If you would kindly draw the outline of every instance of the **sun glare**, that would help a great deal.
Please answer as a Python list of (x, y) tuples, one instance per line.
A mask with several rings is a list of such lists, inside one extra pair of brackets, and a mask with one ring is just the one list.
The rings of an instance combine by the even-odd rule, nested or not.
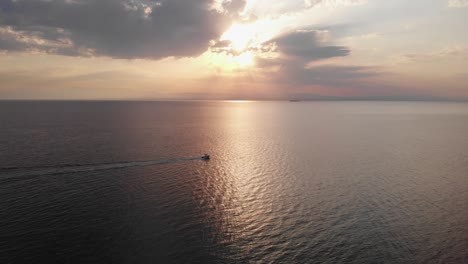
[(222, 53), (215, 53), (209, 52), (204, 55), (204, 60), (205, 60), (214, 66), (219, 67), (225, 70), (231, 71), (235, 71), (236, 69), (249, 67), (254, 64), (254, 55), (251, 51), (247, 51), (237, 55)]
[(234, 57), (235, 62), (240, 66), (245, 67), (243, 66), (247, 66), (253, 64), (253, 56), (252, 52), (245, 52), (239, 55)]
[(232, 46), (232, 47), (235, 51), (240, 52), (246, 49), (255, 36), (255, 32), (254, 28), (250, 25), (246, 24), (233, 24), (229, 30), (228, 30), (222, 35), (221, 40), (227, 40), (231, 42)]

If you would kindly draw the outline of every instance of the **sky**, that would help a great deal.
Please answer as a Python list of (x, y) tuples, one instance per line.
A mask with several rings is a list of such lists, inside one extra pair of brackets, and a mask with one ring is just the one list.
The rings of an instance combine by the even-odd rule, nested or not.
[(409, 100), (447, 100), (468, 101), (468, 0), (293, 0), (285, 1), (251, 0), (0, 0), (0, 99), (77, 100), (188, 100), (284, 100), (297, 99)]

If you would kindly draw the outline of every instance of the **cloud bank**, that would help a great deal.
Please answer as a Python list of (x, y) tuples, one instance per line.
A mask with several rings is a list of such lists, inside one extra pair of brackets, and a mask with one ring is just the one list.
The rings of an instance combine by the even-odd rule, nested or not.
[(158, 1), (146, 0), (1, 0), (0, 5), (0, 50), (9, 51), (34, 51), (65, 55), (94, 56), (107, 56), (117, 58), (143, 58), (158, 59), (171, 56), (196, 56), (206, 51), (211, 40), (216, 40), (228, 28), (232, 21), (243, 8), (245, 4), (245, 0), (227, 0), (223, 1), (205, 0), (162, 0)]
[(316, 61), (338, 57), (348, 56), (351, 52), (347, 47), (339, 46), (323, 45), (320, 41), (319, 32), (308, 30), (300, 30), (283, 35), (265, 43), (264, 47), (269, 47), (278, 55), (272, 58), (260, 58), (257, 62), (258, 66), (263, 67), (270, 75), (273, 70), (276, 83), (285, 84), (291, 87), (309, 86), (313, 85), (336, 86), (349, 86), (350, 82), (360, 79), (376, 75), (375, 70), (369, 67), (332, 65), (328, 66), (307, 66), (311, 63)]

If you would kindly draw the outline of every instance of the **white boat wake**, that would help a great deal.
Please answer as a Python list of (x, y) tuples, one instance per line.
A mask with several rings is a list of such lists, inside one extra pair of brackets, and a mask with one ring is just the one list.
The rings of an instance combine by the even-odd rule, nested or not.
[(47, 175), (66, 174), (84, 172), (106, 170), (135, 167), (149, 166), (172, 163), (195, 160), (203, 160), (203, 157), (193, 157), (191, 158), (184, 158), (160, 160), (140, 161), (131, 161), (110, 163), (92, 164), (68, 164), (53, 166), (18, 167), (12, 167), (0, 168), (0, 182), (7, 181), (19, 178)]

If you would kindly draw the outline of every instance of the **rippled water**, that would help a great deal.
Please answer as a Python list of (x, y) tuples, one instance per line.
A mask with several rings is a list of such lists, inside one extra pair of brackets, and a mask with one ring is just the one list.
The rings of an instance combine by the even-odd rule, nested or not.
[[(373, 102), (114, 102), (0, 102), (0, 263), (9, 263), (186, 263), (468, 263), (468, 104), (451, 103)], [(211, 153), (211, 160), (205, 162), (199, 158), (204, 153)]]

